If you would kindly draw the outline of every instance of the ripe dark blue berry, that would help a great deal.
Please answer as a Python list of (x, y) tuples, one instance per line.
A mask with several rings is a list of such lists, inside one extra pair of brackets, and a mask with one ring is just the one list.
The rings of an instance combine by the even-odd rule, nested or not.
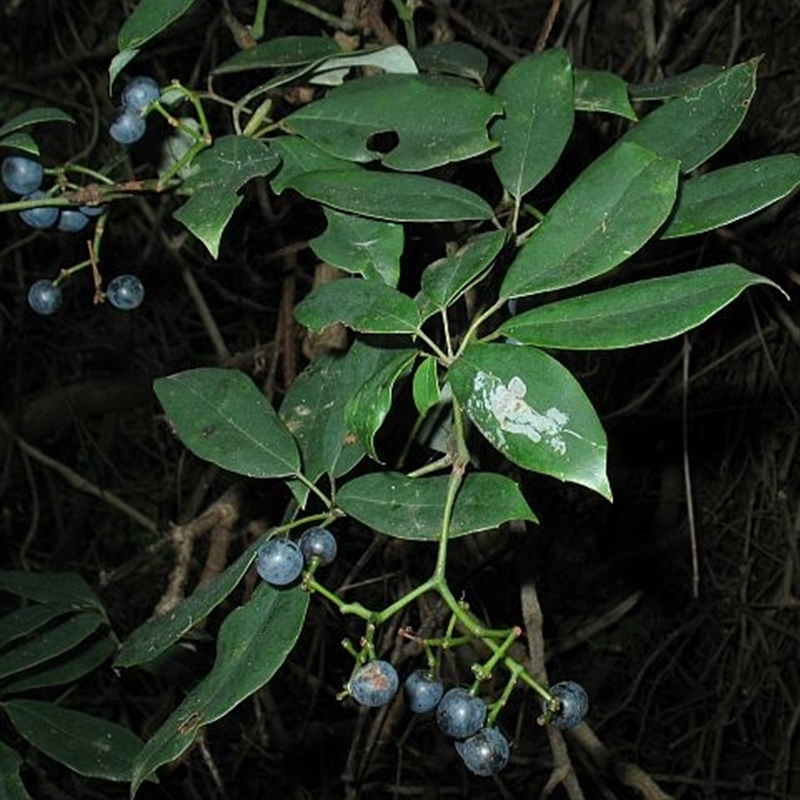
[(135, 111), (127, 107), (123, 107), (116, 110), (109, 127), (109, 135), (117, 142), (124, 145), (129, 145), (138, 141), (143, 137), (146, 130), (146, 121)]
[[(19, 217), (24, 223), (30, 227), (38, 229), (44, 229), (52, 227), (57, 221), (59, 214), (59, 209), (54, 206), (44, 206), (29, 208), (19, 212)], [(40, 190), (36, 190), (24, 196), (24, 200), (36, 200), (46, 197), (45, 193)]]
[(428, 670), (424, 669), (418, 669), (410, 674), (404, 684), (410, 710), (415, 713), (425, 713), (434, 709), (441, 700), (443, 693), (443, 684), (439, 679), (430, 677)]
[(485, 703), (481, 698), (474, 696), (466, 689), (462, 687), (455, 687), (446, 692), (438, 705), (436, 715), (438, 725), (445, 734), (458, 739), (466, 739), (479, 731), (484, 723), (487, 711)]
[(50, 315), (56, 312), (62, 304), (63, 298), (62, 289), (51, 281), (46, 279), (39, 279), (30, 286), (27, 297), (28, 303), (31, 309), (38, 314), (45, 315)]
[(81, 213), (88, 217), (96, 217), (101, 215), (105, 213), (107, 209), (105, 205), (83, 205), (79, 207)]
[(555, 684), (549, 688), (552, 696), (560, 701), (560, 710), (554, 715), (550, 706), (546, 700), (542, 700), (542, 709), (549, 723), (557, 728), (566, 729), (575, 727), (582, 722), (588, 710), (588, 696), (584, 688), (578, 683), (571, 681), (564, 681)]
[(1, 171), (3, 183), (9, 191), (19, 195), (26, 195), (40, 188), (43, 180), (43, 169), (40, 163), (31, 159), (20, 156), (11, 156), (3, 159)]
[(123, 106), (137, 113), (137, 114), (144, 110), (148, 105), (156, 100), (160, 98), (160, 89), (158, 83), (152, 78), (145, 76), (139, 76), (132, 79), (125, 87), (121, 96), (121, 102)]
[(399, 686), (399, 679), (396, 669), (389, 663), (382, 660), (373, 660), (359, 668), (350, 680), (348, 686), (350, 693), (356, 702), (367, 707), (379, 707), (387, 704), (394, 698)]
[(64, 208), (60, 212), (57, 225), (57, 229), (66, 232), (78, 232), (87, 226), (89, 222), (89, 217), (77, 209)]
[(260, 577), (268, 583), (277, 586), (285, 586), (294, 582), (301, 574), (303, 567), (303, 557), (297, 544), (289, 539), (279, 538), (272, 538), (259, 547), (256, 556), (256, 569)]
[(305, 560), (309, 564), (314, 558), (323, 566), (332, 562), (337, 554), (337, 541), (331, 532), (325, 528), (319, 527), (313, 527), (304, 531), (299, 540), (299, 545)]
[(110, 303), (116, 308), (122, 310), (131, 310), (137, 308), (142, 302), (145, 294), (143, 286), (139, 278), (133, 275), (128, 274), (118, 276), (110, 281), (106, 290), (106, 295)]
[(488, 777), (502, 770), (508, 762), (510, 751), (508, 742), (505, 736), (495, 728), (483, 728), (465, 741), (455, 741), (455, 748), (467, 768), (476, 775)]

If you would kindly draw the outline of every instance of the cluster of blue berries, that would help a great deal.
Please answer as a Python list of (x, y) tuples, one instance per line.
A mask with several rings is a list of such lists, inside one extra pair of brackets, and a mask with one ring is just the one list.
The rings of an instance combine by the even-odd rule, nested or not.
[(121, 105), (116, 110), (109, 126), (109, 135), (117, 142), (124, 145), (130, 145), (140, 140), (144, 135), (146, 128), (146, 111), (151, 104), (160, 98), (161, 92), (158, 83), (150, 77), (142, 76), (137, 76), (126, 85), (121, 96)]
[[(139, 278), (130, 274), (125, 274), (116, 277), (110, 281), (105, 293), (107, 300), (117, 309), (125, 311), (135, 309), (142, 303), (144, 296), (144, 288)], [(29, 306), (36, 313), (42, 315), (50, 315), (56, 313), (63, 303), (63, 291), (60, 285), (48, 279), (40, 279), (33, 283), (29, 289), (27, 297)]]
[[(437, 724), (444, 734), (454, 739), (455, 749), (467, 768), (476, 775), (487, 777), (499, 772), (507, 765), (510, 754), (509, 739), (497, 728), (486, 724), (487, 706), (483, 700), (464, 687), (454, 687), (445, 692), (442, 682), (427, 670), (419, 668), (410, 674), (404, 684), (407, 701), (411, 711), (419, 714), (435, 711)], [(376, 707), (388, 704), (398, 691), (399, 681), (396, 669), (387, 661), (373, 660), (360, 667), (353, 675), (348, 684), (349, 693), (359, 704), (369, 707)], [(542, 701), (543, 719), (556, 727), (563, 729), (575, 727), (582, 721), (588, 710), (588, 695), (580, 684), (570, 681), (553, 684), (550, 690), (553, 701)]]
[[(82, 205), (77, 208), (60, 208), (53, 206), (32, 207), (19, 212), (19, 216), (23, 223), (34, 229), (45, 229), (53, 227), (65, 232), (78, 232), (87, 226), (92, 218), (103, 214), (106, 207)], [(4, 159), (0, 170), (4, 186), (11, 192), (21, 196), (23, 200), (39, 200), (48, 196), (41, 188), (44, 177), (43, 167), (38, 161), (22, 156), (9, 156)]]
[(295, 582), (301, 574), (305, 566), (314, 563), (324, 566), (332, 562), (337, 554), (337, 542), (332, 533), (324, 527), (313, 527), (304, 531), (297, 542), (284, 538), (276, 538), (270, 539), (260, 546), (256, 554), (256, 569), (260, 577), (273, 586), (287, 586)]

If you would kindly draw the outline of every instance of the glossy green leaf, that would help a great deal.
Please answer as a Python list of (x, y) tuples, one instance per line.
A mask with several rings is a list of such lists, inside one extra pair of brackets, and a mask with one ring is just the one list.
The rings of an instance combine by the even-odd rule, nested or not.
[(152, 776), (161, 765), (172, 762), (190, 747), (204, 727), (227, 714), (242, 701), (264, 686), (283, 663), (293, 647), (302, 628), (310, 595), (299, 587), (288, 590), (277, 590), (261, 582), (248, 603), (229, 614), (220, 629), (217, 646), (217, 656), (211, 672), (195, 687), (146, 744), (134, 764), (131, 792), (135, 794), (142, 782)]
[(665, 159), (635, 144), (625, 143), (614, 146), (586, 169), (556, 202), (540, 225), (535, 229), (511, 265), (501, 287), (501, 297), (508, 298), (529, 295), (575, 285), (610, 271), (642, 247), (664, 222), (674, 204), (678, 186), (678, 161)]
[(323, 234), (309, 242), (311, 248), (322, 261), (348, 272), (359, 274), (369, 280), (377, 280), (396, 288), (400, 275), (400, 260), (404, 247), (404, 228), (396, 223), (373, 219), (325, 208), (327, 226)]
[(441, 398), (441, 391), (438, 379), (438, 367), (436, 359), (432, 357), (427, 357), (422, 359), (414, 373), (412, 385), (412, 391), (415, 405), (420, 415), (424, 415), (433, 407), (438, 404)]
[(630, 120), (637, 120), (637, 115), (631, 105), (628, 92), (628, 86), (622, 78), (610, 72), (602, 70), (576, 69), (574, 73), (574, 101), (576, 110), (587, 112), (602, 112), (611, 113)]
[(421, 292), (430, 300), (433, 308), (444, 309), (482, 278), (490, 268), (506, 241), (506, 230), (499, 230), (481, 234), (472, 239), (454, 255), (439, 260), (426, 267), (421, 277)]
[(114, 667), (130, 667), (151, 662), (186, 634), (231, 594), (249, 568), (254, 558), (259, 542), (254, 542), (230, 565), (212, 580), (196, 587), (190, 595), (166, 614), (152, 618), (132, 632), (120, 649), (114, 661)]
[(623, 348), (671, 338), (698, 326), (732, 301), (746, 288), (760, 283), (775, 286), (772, 282), (735, 264), (726, 264), (677, 275), (646, 280), (544, 305), (510, 319), (501, 326), (500, 332), (522, 343), (551, 348), (578, 349), (602, 349)]
[(131, 48), (139, 48), (171, 25), (187, 12), (198, 0), (170, 0), (166, 2), (162, 0), (141, 0), (120, 29), (118, 35), (118, 46), (121, 51)]
[(786, 153), (737, 164), (682, 181), (679, 187), (678, 200), (670, 220), (660, 237), (666, 239), (698, 234), (729, 224), (758, 211), (789, 194), (800, 185), (800, 156)]
[(316, 333), (334, 322), (340, 322), (355, 330), (368, 333), (413, 333), (420, 323), (418, 308), (412, 299), (384, 283), (355, 278), (337, 280), (321, 285), (295, 307), (295, 319)]
[(299, 467), (299, 454), (294, 440), (267, 399), (244, 373), (216, 368), (198, 368), (158, 379), (154, 383), (155, 392), (178, 436), (186, 447), (199, 457), (238, 474), (260, 478), (281, 477), (296, 473)]
[(637, 143), (666, 158), (680, 160), (682, 173), (689, 172), (704, 162), (726, 144), (741, 125), (755, 91), (758, 57), (726, 70), (709, 82), (689, 91), (650, 113), (626, 133), (621, 141)]
[(448, 375), (454, 393), (469, 417), (487, 440), (509, 460), (527, 469), (588, 487), (610, 499), (611, 491), (606, 473), (607, 443), (605, 433), (593, 407), (576, 380), (560, 363), (542, 351), (535, 348), (496, 343), (471, 345), (452, 366)]
[[(443, 86), (414, 75), (383, 74), (351, 81), (334, 90), (326, 97), (306, 105), (283, 120), (284, 128), (308, 139), (321, 148), (340, 158), (361, 162), (380, 160), (393, 170), (420, 171), (479, 155), (496, 146), (488, 137), (487, 125), (491, 118), (501, 111), (500, 103), (476, 88)], [(387, 151), (381, 151), (374, 137), (388, 133), (395, 135), (397, 139)]]
[(18, 693), (38, 688), (69, 685), (98, 668), (110, 658), (116, 649), (116, 643), (110, 635), (106, 635), (94, 641), (82, 644), (59, 658), (49, 661), (37, 668), (26, 671), (18, 677), (3, 684), (3, 695)]
[(644, 101), (667, 100), (695, 91), (716, 79), (726, 68), (721, 66), (711, 65), (699, 65), (688, 71), (646, 84), (630, 84), (628, 90), (631, 98), (636, 101)]
[(344, 211), (397, 222), (432, 222), (471, 220), (490, 220), (493, 216), (493, 210), (480, 196), (455, 184), (419, 175), (373, 172), (362, 170), (326, 170), (297, 176), (287, 183), (305, 197)]
[(492, 126), (492, 135), (500, 144), (500, 149), (492, 155), (492, 164), (504, 188), (518, 201), (547, 175), (559, 159), (572, 130), (574, 113), (573, 74), (567, 51), (559, 48), (528, 56), (515, 63), (502, 77), (495, 91), (495, 96), (504, 103), (505, 115)]
[[(380, 472), (356, 478), (340, 488), (336, 498), (338, 506), (350, 516), (377, 531), (396, 538), (412, 540), (437, 541), (441, 531), (449, 477), (443, 476), (412, 478), (396, 472)], [(495, 528), (508, 521), (518, 519), (537, 521), (515, 482), (509, 478), (495, 473), (471, 473), (466, 476), (457, 496), (452, 516), (449, 537), (454, 538), (481, 531)]]
[(40, 156), (40, 151), (37, 142), (27, 133), (23, 131), (17, 131), (0, 139), (0, 147), (13, 148), (27, 153), (36, 157)]
[(111, 60), (109, 67), (109, 79), (108, 83), (109, 95), (113, 92), (113, 89), (116, 79), (129, 63), (133, 61), (140, 52), (140, 48), (129, 48), (123, 50), (115, 55)]
[(383, 423), (391, 407), (393, 390), (396, 382), (409, 373), (418, 354), (416, 349), (389, 350), (386, 362), (369, 377), (348, 402), (345, 411), (346, 419), (358, 441), (364, 446), (371, 457), (378, 461), (374, 440), (376, 433)]
[(420, 70), (428, 72), (447, 74), (470, 79), (482, 85), (489, 66), (488, 56), (478, 48), (463, 42), (452, 41), (435, 43), (418, 48), (413, 51), (413, 56)]
[(81, 775), (113, 781), (127, 782), (131, 779), (133, 761), (142, 748), (142, 742), (132, 732), (118, 724), (74, 710), (63, 708), (51, 703), (36, 700), (18, 699), (3, 703), (3, 707), (17, 730), (32, 746)]
[(406, 48), (401, 45), (396, 44), (372, 50), (369, 49), (344, 53), (327, 58), (319, 64), (314, 65), (309, 82), (313, 84), (332, 86), (341, 86), (354, 67), (364, 67), (383, 70), (387, 73), (410, 75), (416, 75), (418, 70), (415, 62)]
[(255, 47), (241, 51), (215, 68), (211, 73), (216, 75), (243, 72), (258, 69), (299, 66), (316, 62), (329, 56), (341, 53), (342, 49), (334, 39), (317, 36), (303, 36), (297, 35), (277, 38), (257, 44)]
[(21, 571), (3, 570), (0, 574), (0, 590), (34, 601), (47, 604), (59, 609), (62, 613), (87, 609), (95, 609), (104, 614), (102, 601), (81, 576), (75, 573), (65, 572), (50, 572), (38, 573)]
[(33, 800), (27, 792), (20, 778), (20, 771), (23, 761), (17, 752), (0, 741), (0, 800)]
[(326, 354), (316, 360), (303, 371), (288, 389), (280, 409), (280, 413), (287, 427), (298, 441), (303, 458), (303, 475), (314, 483), (325, 473), (338, 477), (350, 471), (366, 454), (365, 447), (346, 419), (346, 405), (368, 380), (392, 360), (396, 351), (372, 341), (370, 337), (357, 338), (345, 354)]
[(80, 612), (27, 640), (4, 652), (0, 657), (0, 678), (4, 678), (36, 667), (72, 649), (86, 639), (103, 624), (103, 620), (96, 612)]
[(332, 170), (358, 170), (357, 165), (345, 160), (337, 158), (322, 150), (306, 140), (296, 136), (285, 136), (271, 140), (270, 149), (277, 153), (281, 160), (280, 166), (270, 180), (270, 185), (275, 194), (280, 194), (290, 185), (294, 178), (305, 173)]
[(48, 107), (30, 108), (29, 109), (17, 115), (0, 127), (0, 138), (5, 137), (14, 132), (31, 125), (52, 122), (62, 122), (75, 123), (75, 120), (69, 115), (57, 108)]
[(69, 609), (65, 609), (45, 604), (36, 603), (12, 611), (0, 618), (0, 649), (5, 648), (10, 642), (27, 635), (44, 626), (57, 617), (69, 613)]
[(192, 195), (173, 215), (204, 243), (211, 255), (216, 259), (224, 229), (243, 198), (238, 191), (253, 178), (268, 175), (279, 165), (280, 157), (265, 144), (247, 137), (230, 135), (222, 137), (214, 142), (213, 146), (202, 152), (192, 161), (196, 170), (184, 182), (183, 189)]

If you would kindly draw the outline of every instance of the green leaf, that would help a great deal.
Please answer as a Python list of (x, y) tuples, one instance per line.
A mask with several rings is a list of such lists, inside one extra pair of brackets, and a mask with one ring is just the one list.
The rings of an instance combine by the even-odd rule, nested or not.
[[(348, 515), (381, 533), (400, 539), (428, 541), (437, 541), (441, 531), (449, 477), (443, 476), (412, 478), (396, 472), (381, 472), (359, 477), (342, 486), (337, 495), (337, 504)], [(508, 521), (518, 519), (537, 521), (515, 482), (504, 476), (492, 473), (471, 473), (466, 476), (457, 496), (452, 516), (449, 537), (454, 538), (481, 531), (495, 528)]]
[(476, 344), (467, 348), (450, 369), (448, 375), (454, 393), (470, 418), (488, 441), (508, 459), (526, 469), (585, 486), (611, 500), (611, 492), (606, 473), (607, 443), (605, 433), (594, 409), (574, 377), (555, 359), (535, 348), (505, 344)]
[(741, 163), (682, 181), (679, 187), (678, 200), (667, 226), (661, 234), (661, 238), (666, 239), (698, 234), (729, 224), (758, 211), (787, 195), (800, 185), (800, 156), (788, 153)]
[(295, 319), (316, 333), (334, 322), (339, 322), (358, 331), (370, 333), (413, 333), (419, 326), (420, 320), (418, 308), (412, 299), (393, 288), (377, 281), (369, 281), (359, 278), (349, 279), (345, 278), (321, 285), (295, 307)]
[(14, 117), (0, 127), (0, 139), (10, 134), (30, 125), (52, 122), (62, 122), (75, 123), (75, 120), (69, 115), (57, 108), (48, 107), (30, 108)]
[(375, 49), (368, 49), (337, 55), (327, 58), (321, 63), (314, 65), (312, 70), (313, 76), (309, 79), (309, 83), (330, 86), (340, 86), (351, 71), (353, 67), (368, 67), (381, 69), (388, 73), (407, 74), (417, 74), (418, 70), (416, 64), (407, 49), (401, 45), (389, 45), (391, 46)]
[(415, 405), (420, 415), (424, 416), (429, 410), (440, 402), (441, 394), (438, 378), (438, 367), (436, 359), (432, 357), (427, 357), (422, 359), (414, 373), (412, 389)]
[[(351, 81), (333, 91), (326, 97), (308, 104), (283, 120), (285, 130), (301, 135), (336, 157), (361, 162), (380, 160), (393, 170), (421, 171), (479, 155), (496, 146), (487, 135), (487, 125), (490, 119), (501, 111), (500, 103), (484, 92), (468, 86), (442, 86), (415, 75), (383, 74)], [(380, 151), (373, 142), (375, 135), (393, 133), (398, 141), (386, 152)]]
[(488, 220), (493, 218), (493, 210), (481, 197), (457, 185), (420, 175), (374, 172), (351, 170), (328, 170), (298, 175), (286, 184), (306, 197), (344, 211), (397, 222), (435, 222), (469, 220)]
[(437, 261), (426, 267), (421, 276), (421, 291), (436, 309), (445, 309), (484, 276), (500, 252), (506, 240), (506, 230), (485, 232), (471, 240), (454, 255)]
[(708, 65), (700, 65), (682, 73), (670, 76), (665, 79), (644, 84), (629, 84), (629, 95), (635, 101), (668, 100), (697, 90), (715, 80), (726, 68), (722, 66)]
[(95, 609), (102, 614), (104, 613), (102, 602), (86, 581), (79, 574), (67, 572), (55, 572), (37, 573), (21, 571), (4, 571), (0, 572), (0, 590), (56, 607), (63, 613), (88, 609)]
[(308, 603), (308, 593), (299, 588), (277, 590), (261, 582), (248, 603), (232, 612), (222, 624), (218, 639), (217, 657), (211, 672), (198, 684), (145, 745), (134, 765), (131, 791), (133, 796), (142, 782), (154, 774), (157, 768), (173, 761), (190, 747), (203, 727), (223, 717), (242, 701), (265, 685), (283, 663), (296, 642), (303, 625)]
[(81, 775), (113, 781), (127, 782), (131, 779), (133, 761), (142, 748), (142, 742), (129, 730), (117, 724), (78, 711), (62, 708), (54, 704), (37, 700), (17, 699), (3, 703), (3, 707), (19, 733), (34, 747)]
[(260, 43), (252, 48), (241, 51), (212, 70), (215, 75), (250, 71), (257, 69), (298, 66), (314, 63), (329, 56), (343, 53), (342, 49), (334, 39), (317, 36), (286, 36)]
[(0, 678), (5, 678), (25, 670), (34, 668), (72, 649), (93, 633), (103, 624), (103, 619), (96, 612), (81, 612), (70, 616), (67, 620), (39, 633), (34, 637), (21, 643), (0, 655)]
[(492, 157), (493, 166), (504, 188), (518, 201), (547, 175), (559, 159), (572, 130), (574, 115), (573, 75), (567, 51), (559, 48), (528, 56), (515, 63), (503, 76), (495, 91), (496, 97), (502, 101), (506, 115), (492, 126), (492, 134), (502, 146)]
[(109, 659), (116, 649), (116, 644), (112, 636), (107, 635), (88, 644), (84, 643), (60, 658), (49, 661), (37, 668), (28, 671), (18, 678), (3, 684), (3, 694), (19, 693), (37, 688), (59, 686), (71, 684), (98, 668)]
[(535, 229), (511, 265), (501, 287), (501, 297), (508, 298), (534, 294), (575, 285), (608, 272), (633, 254), (648, 241), (666, 219), (675, 201), (678, 179), (678, 161), (660, 157), (636, 144), (624, 143), (613, 147), (587, 168), (556, 202), (540, 225)]
[(109, 65), (109, 79), (108, 83), (109, 95), (111, 95), (116, 79), (125, 68), (139, 53), (141, 49), (135, 48), (132, 48), (123, 50), (113, 57)]
[(182, 16), (195, 4), (198, 0), (171, 0), (167, 3), (162, 0), (140, 0), (137, 6), (119, 30), (118, 37), (118, 46), (121, 51), (131, 48), (139, 48), (171, 25)]
[(323, 234), (309, 242), (314, 253), (322, 260), (345, 271), (362, 275), (369, 280), (379, 280), (392, 287), (397, 285), (400, 275), (400, 260), (404, 247), (404, 230), (400, 224), (372, 219), (325, 208), (324, 212), (327, 220), (327, 226)]
[(0, 147), (14, 148), (38, 157), (40, 156), (40, 151), (37, 143), (33, 137), (23, 131), (18, 131), (0, 139)]
[(576, 69), (574, 73), (574, 100), (576, 110), (587, 112), (605, 112), (614, 114), (630, 120), (637, 120), (637, 115), (630, 103), (628, 92), (628, 86), (622, 78), (610, 72), (602, 70)]
[(500, 332), (524, 344), (553, 348), (594, 350), (631, 347), (676, 336), (700, 325), (733, 300), (747, 287), (758, 284), (776, 285), (766, 278), (754, 274), (735, 264), (726, 264), (677, 275), (646, 280), (590, 294), (550, 303), (514, 317), (501, 325)]
[(411, 369), (418, 354), (417, 349), (388, 350), (386, 363), (373, 374), (356, 392), (348, 402), (345, 411), (347, 421), (358, 441), (363, 444), (372, 459), (379, 460), (375, 448), (374, 437), (384, 421), (391, 407), (393, 389), (397, 381), (406, 375)]
[(668, 159), (677, 158), (681, 163), (681, 171), (687, 173), (703, 163), (727, 143), (742, 123), (756, 88), (756, 74), (759, 57), (726, 70), (714, 79), (691, 90), (650, 113), (626, 133), (620, 141), (637, 143)]
[(267, 399), (244, 373), (216, 368), (198, 368), (158, 379), (154, 383), (155, 392), (177, 434), (186, 447), (199, 457), (238, 474), (261, 478), (281, 477), (296, 473), (299, 468), (299, 454), (294, 440)]
[(345, 409), (348, 403), (367, 381), (393, 359), (397, 351), (377, 344), (367, 337), (356, 339), (345, 354), (327, 354), (314, 361), (289, 387), (279, 411), (286, 425), (298, 441), (303, 457), (303, 475), (314, 483), (325, 473), (338, 478), (350, 471), (366, 454), (364, 445), (346, 419)]
[(185, 180), (183, 188), (192, 194), (185, 204), (172, 215), (181, 222), (199, 239), (203, 242), (213, 257), (217, 258), (223, 231), (242, 199), (239, 191), (247, 182), (256, 177), (269, 175), (279, 164), (279, 156), (265, 144), (247, 137), (229, 135), (216, 140), (211, 148), (203, 151), (193, 160), (192, 166), (197, 169)]
[(358, 170), (357, 165), (345, 160), (337, 158), (322, 150), (306, 140), (299, 137), (285, 136), (270, 140), (270, 147), (281, 159), (280, 166), (269, 182), (271, 187), (276, 194), (282, 193), (292, 182), (295, 177), (306, 173), (326, 170)]
[(251, 565), (260, 542), (254, 542), (229, 566), (212, 580), (197, 587), (192, 594), (166, 614), (152, 618), (132, 632), (119, 651), (114, 662), (116, 669), (148, 663), (154, 660), (193, 628), (230, 595)]
[(413, 57), (421, 71), (454, 75), (472, 80), (482, 86), (489, 64), (489, 60), (486, 54), (478, 48), (463, 42), (454, 41), (430, 44), (413, 51)]
[(0, 618), (0, 649), (5, 648), (8, 644), (16, 639), (21, 638), (44, 626), (57, 617), (69, 613), (69, 609), (65, 609), (43, 604), (36, 603), (31, 605), (25, 606), (9, 613)]
[(17, 752), (0, 741), (0, 800), (32, 800), (20, 779), (20, 771), (23, 761)]

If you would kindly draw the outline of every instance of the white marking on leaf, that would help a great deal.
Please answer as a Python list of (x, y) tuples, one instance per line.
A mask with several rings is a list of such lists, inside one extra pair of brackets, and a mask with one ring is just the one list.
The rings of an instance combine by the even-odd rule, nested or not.
[[(560, 455), (566, 454), (567, 446), (562, 435), (569, 420), (569, 416), (558, 408), (552, 407), (542, 413), (533, 408), (524, 400), (527, 390), (525, 382), (518, 376), (512, 377), (507, 384), (488, 374), (480, 371), (475, 376), (473, 397), (495, 418), (501, 431), (522, 435), (536, 444), (544, 440), (554, 452)], [(498, 432), (500, 444), (505, 444), (505, 438)]]

